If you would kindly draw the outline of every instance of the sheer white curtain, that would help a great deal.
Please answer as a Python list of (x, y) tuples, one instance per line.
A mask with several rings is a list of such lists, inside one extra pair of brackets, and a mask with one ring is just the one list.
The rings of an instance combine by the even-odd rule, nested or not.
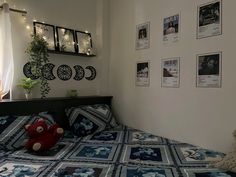
[(12, 43), (11, 28), (11, 24), (9, 10), (9, 5), (6, 3), (4, 3), (2, 9), (0, 9), (0, 95), (1, 97), (8, 93), (11, 89), (12, 84), (13, 80), (14, 71), (13, 54)]

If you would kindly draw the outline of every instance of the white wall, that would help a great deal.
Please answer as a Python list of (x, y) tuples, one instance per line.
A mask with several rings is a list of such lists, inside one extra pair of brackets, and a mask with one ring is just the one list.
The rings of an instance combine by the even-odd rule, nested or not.
[[(12, 20), (13, 44), (15, 66), (15, 70), (13, 90), (13, 98), (24, 98), (23, 90), (16, 86), (20, 79), (24, 77), (22, 69), (24, 64), (28, 61), (28, 57), (25, 51), (30, 40), (30, 35), (31, 31), (25, 28), (28, 23), (32, 29), (33, 19), (37, 19), (38, 21), (48, 23), (56, 26), (60, 26), (83, 31), (87, 30), (92, 33), (93, 43), (97, 51), (97, 57), (91, 58), (72, 56), (50, 54), (50, 62), (56, 65), (54, 69), (54, 75), (58, 78), (54, 80), (49, 82), (51, 89), (50, 93), (47, 97), (62, 97), (66, 95), (66, 91), (72, 89), (77, 89), (79, 95), (87, 95), (106, 94), (108, 83), (108, 69), (109, 63), (108, 36), (106, 33), (108, 28), (107, 23), (108, 20), (106, 14), (108, 12), (105, 5), (102, 4), (108, 0), (72, 0), (68, 1), (62, 0), (7, 0), (11, 7), (15, 7), (19, 9), (26, 9), (28, 13), (26, 22), (24, 22), (21, 14), (11, 12)], [(85, 79), (78, 81), (73, 80), (75, 72), (73, 70), (73, 75), (71, 79), (67, 81), (61, 81), (57, 76), (56, 71), (57, 67), (62, 64), (67, 64), (73, 69), (73, 65), (80, 65), (84, 68), (89, 65), (94, 66), (97, 70), (97, 78), (92, 81), (88, 81)], [(39, 87), (33, 91), (33, 97), (40, 97)], [(85, 75), (89, 75), (88, 71)]]
[[(114, 106), (115, 110), (122, 122), (130, 126), (148, 131), (158, 135), (198, 145), (215, 150), (228, 151), (234, 141), (231, 134), (236, 127), (235, 108), (235, 96), (236, 85), (235, 72), (236, 60), (235, 60), (236, 24), (232, 21), (234, 16), (236, 0), (223, 0), (223, 35), (199, 40), (196, 40), (196, 31), (197, 5), (208, 1), (205, 0), (118, 0), (110, 0), (110, 32), (111, 50), (110, 73), (110, 92), (114, 97)], [(196, 54), (211, 52), (222, 51), (223, 53), (222, 63), (223, 67), (222, 80), (222, 88), (218, 89), (205, 88), (195, 88), (196, 68)], [(161, 67), (160, 58), (181, 57), (181, 64), (180, 69), (181, 75), (180, 88), (161, 88)], [(181, 13), (181, 38), (178, 43), (169, 45), (163, 45), (162, 38), (162, 29), (163, 17), (173, 15), (179, 12)], [(147, 21), (151, 21), (151, 45), (149, 49), (137, 51), (135, 49), (135, 35), (136, 25)], [(150, 87), (146, 88), (139, 87), (135, 87), (135, 69), (136, 61), (149, 60), (151, 63), (151, 78)]]

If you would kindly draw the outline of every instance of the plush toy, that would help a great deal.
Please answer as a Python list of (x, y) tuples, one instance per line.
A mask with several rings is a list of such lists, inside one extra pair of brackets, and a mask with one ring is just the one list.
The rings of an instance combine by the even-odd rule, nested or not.
[[(227, 154), (226, 155), (222, 160), (215, 162), (214, 161), (211, 165), (210, 163), (210, 167), (218, 168), (221, 169), (234, 172), (235, 174), (236, 172), (236, 144), (233, 146), (235, 146), (232, 150), (232, 151)], [(236, 129), (233, 133), (233, 135), (236, 139)]]
[(64, 130), (57, 125), (59, 124), (55, 124), (49, 127), (48, 127), (46, 123), (43, 119), (40, 119), (35, 122), (35, 123), (31, 125), (29, 124), (25, 126), (25, 129), (29, 136), (29, 138), (25, 145), (25, 146), (28, 150), (35, 151), (43, 151), (48, 150), (54, 146), (64, 133)]

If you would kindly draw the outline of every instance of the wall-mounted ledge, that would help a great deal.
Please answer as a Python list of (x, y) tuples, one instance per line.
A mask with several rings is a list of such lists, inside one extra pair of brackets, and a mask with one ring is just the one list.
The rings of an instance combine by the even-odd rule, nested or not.
[(89, 55), (81, 53), (75, 53), (69, 52), (55, 51), (49, 51), (50, 54), (54, 54), (67, 55), (75, 56), (88, 57), (94, 57), (97, 56), (92, 54), (90, 55)]

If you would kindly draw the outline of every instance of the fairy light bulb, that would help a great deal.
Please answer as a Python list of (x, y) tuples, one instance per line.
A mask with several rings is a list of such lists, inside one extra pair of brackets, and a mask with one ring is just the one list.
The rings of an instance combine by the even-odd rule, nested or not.
[(86, 29), (85, 33), (89, 33)]
[(26, 29), (30, 30), (30, 26), (28, 25), (27, 24)]

